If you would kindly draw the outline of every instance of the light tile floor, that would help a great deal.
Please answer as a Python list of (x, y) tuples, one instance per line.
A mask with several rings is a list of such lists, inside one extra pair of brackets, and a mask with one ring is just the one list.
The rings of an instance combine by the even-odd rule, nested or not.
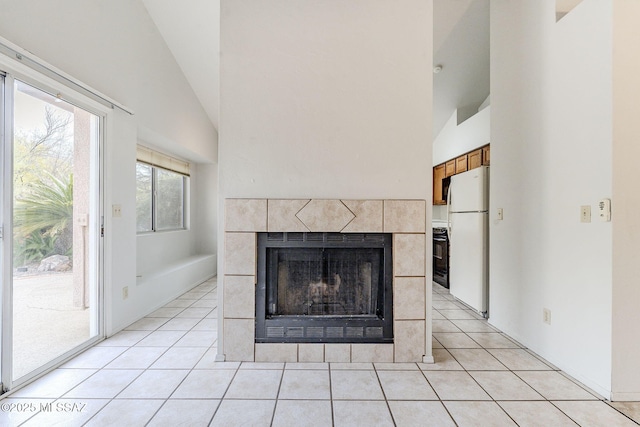
[(42, 378), (0, 400), (0, 424), (32, 426), (74, 425), (101, 426), (364, 426), (630, 426), (640, 419), (640, 402), (612, 403), (606, 401), (495, 329), (450, 296), (446, 289), (434, 284), (433, 301), (435, 364), (244, 363), (215, 362), (217, 333), (217, 288), (214, 279), (204, 283), (119, 333), (85, 352)]

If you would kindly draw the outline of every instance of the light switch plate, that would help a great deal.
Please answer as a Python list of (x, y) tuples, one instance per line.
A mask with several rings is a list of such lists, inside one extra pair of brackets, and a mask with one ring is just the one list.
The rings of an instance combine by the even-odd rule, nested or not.
[(583, 223), (590, 223), (591, 221), (591, 206), (589, 205), (583, 205), (582, 207), (581, 205), (580, 216), (580, 221)]
[(499, 220), (503, 220), (503, 208), (498, 208), (497, 211), (497, 219)]

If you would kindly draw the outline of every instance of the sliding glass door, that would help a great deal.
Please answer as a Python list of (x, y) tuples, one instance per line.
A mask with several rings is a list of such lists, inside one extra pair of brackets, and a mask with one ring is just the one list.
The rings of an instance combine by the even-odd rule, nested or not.
[(14, 386), (26, 381), (100, 337), (100, 262), (99, 189), (100, 117), (78, 106), (65, 101), (63, 97), (7, 75), (4, 82), (3, 192), (2, 196), (3, 212), (2, 266), (3, 274), (2, 377), (5, 388)]

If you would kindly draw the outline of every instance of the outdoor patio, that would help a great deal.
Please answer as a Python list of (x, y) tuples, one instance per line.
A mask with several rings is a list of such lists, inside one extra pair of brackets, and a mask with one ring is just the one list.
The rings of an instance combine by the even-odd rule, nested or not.
[(18, 378), (87, 340), (90, 332), (90, 310), (73, 306), (73, 272), (64, 272), (15, 276), (13, 284), (14, 320), (13, 379)]

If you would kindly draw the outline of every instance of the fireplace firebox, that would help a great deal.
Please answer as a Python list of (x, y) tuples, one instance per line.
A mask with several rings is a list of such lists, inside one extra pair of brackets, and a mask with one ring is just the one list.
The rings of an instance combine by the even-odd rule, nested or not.
[(258, 233), (258, 283), (256, 289), (256, 343), (281, 343), (285, 342), (312, 343), (393, 343), (392, 262), (391, 234), (375, 233), (297, 233)]

